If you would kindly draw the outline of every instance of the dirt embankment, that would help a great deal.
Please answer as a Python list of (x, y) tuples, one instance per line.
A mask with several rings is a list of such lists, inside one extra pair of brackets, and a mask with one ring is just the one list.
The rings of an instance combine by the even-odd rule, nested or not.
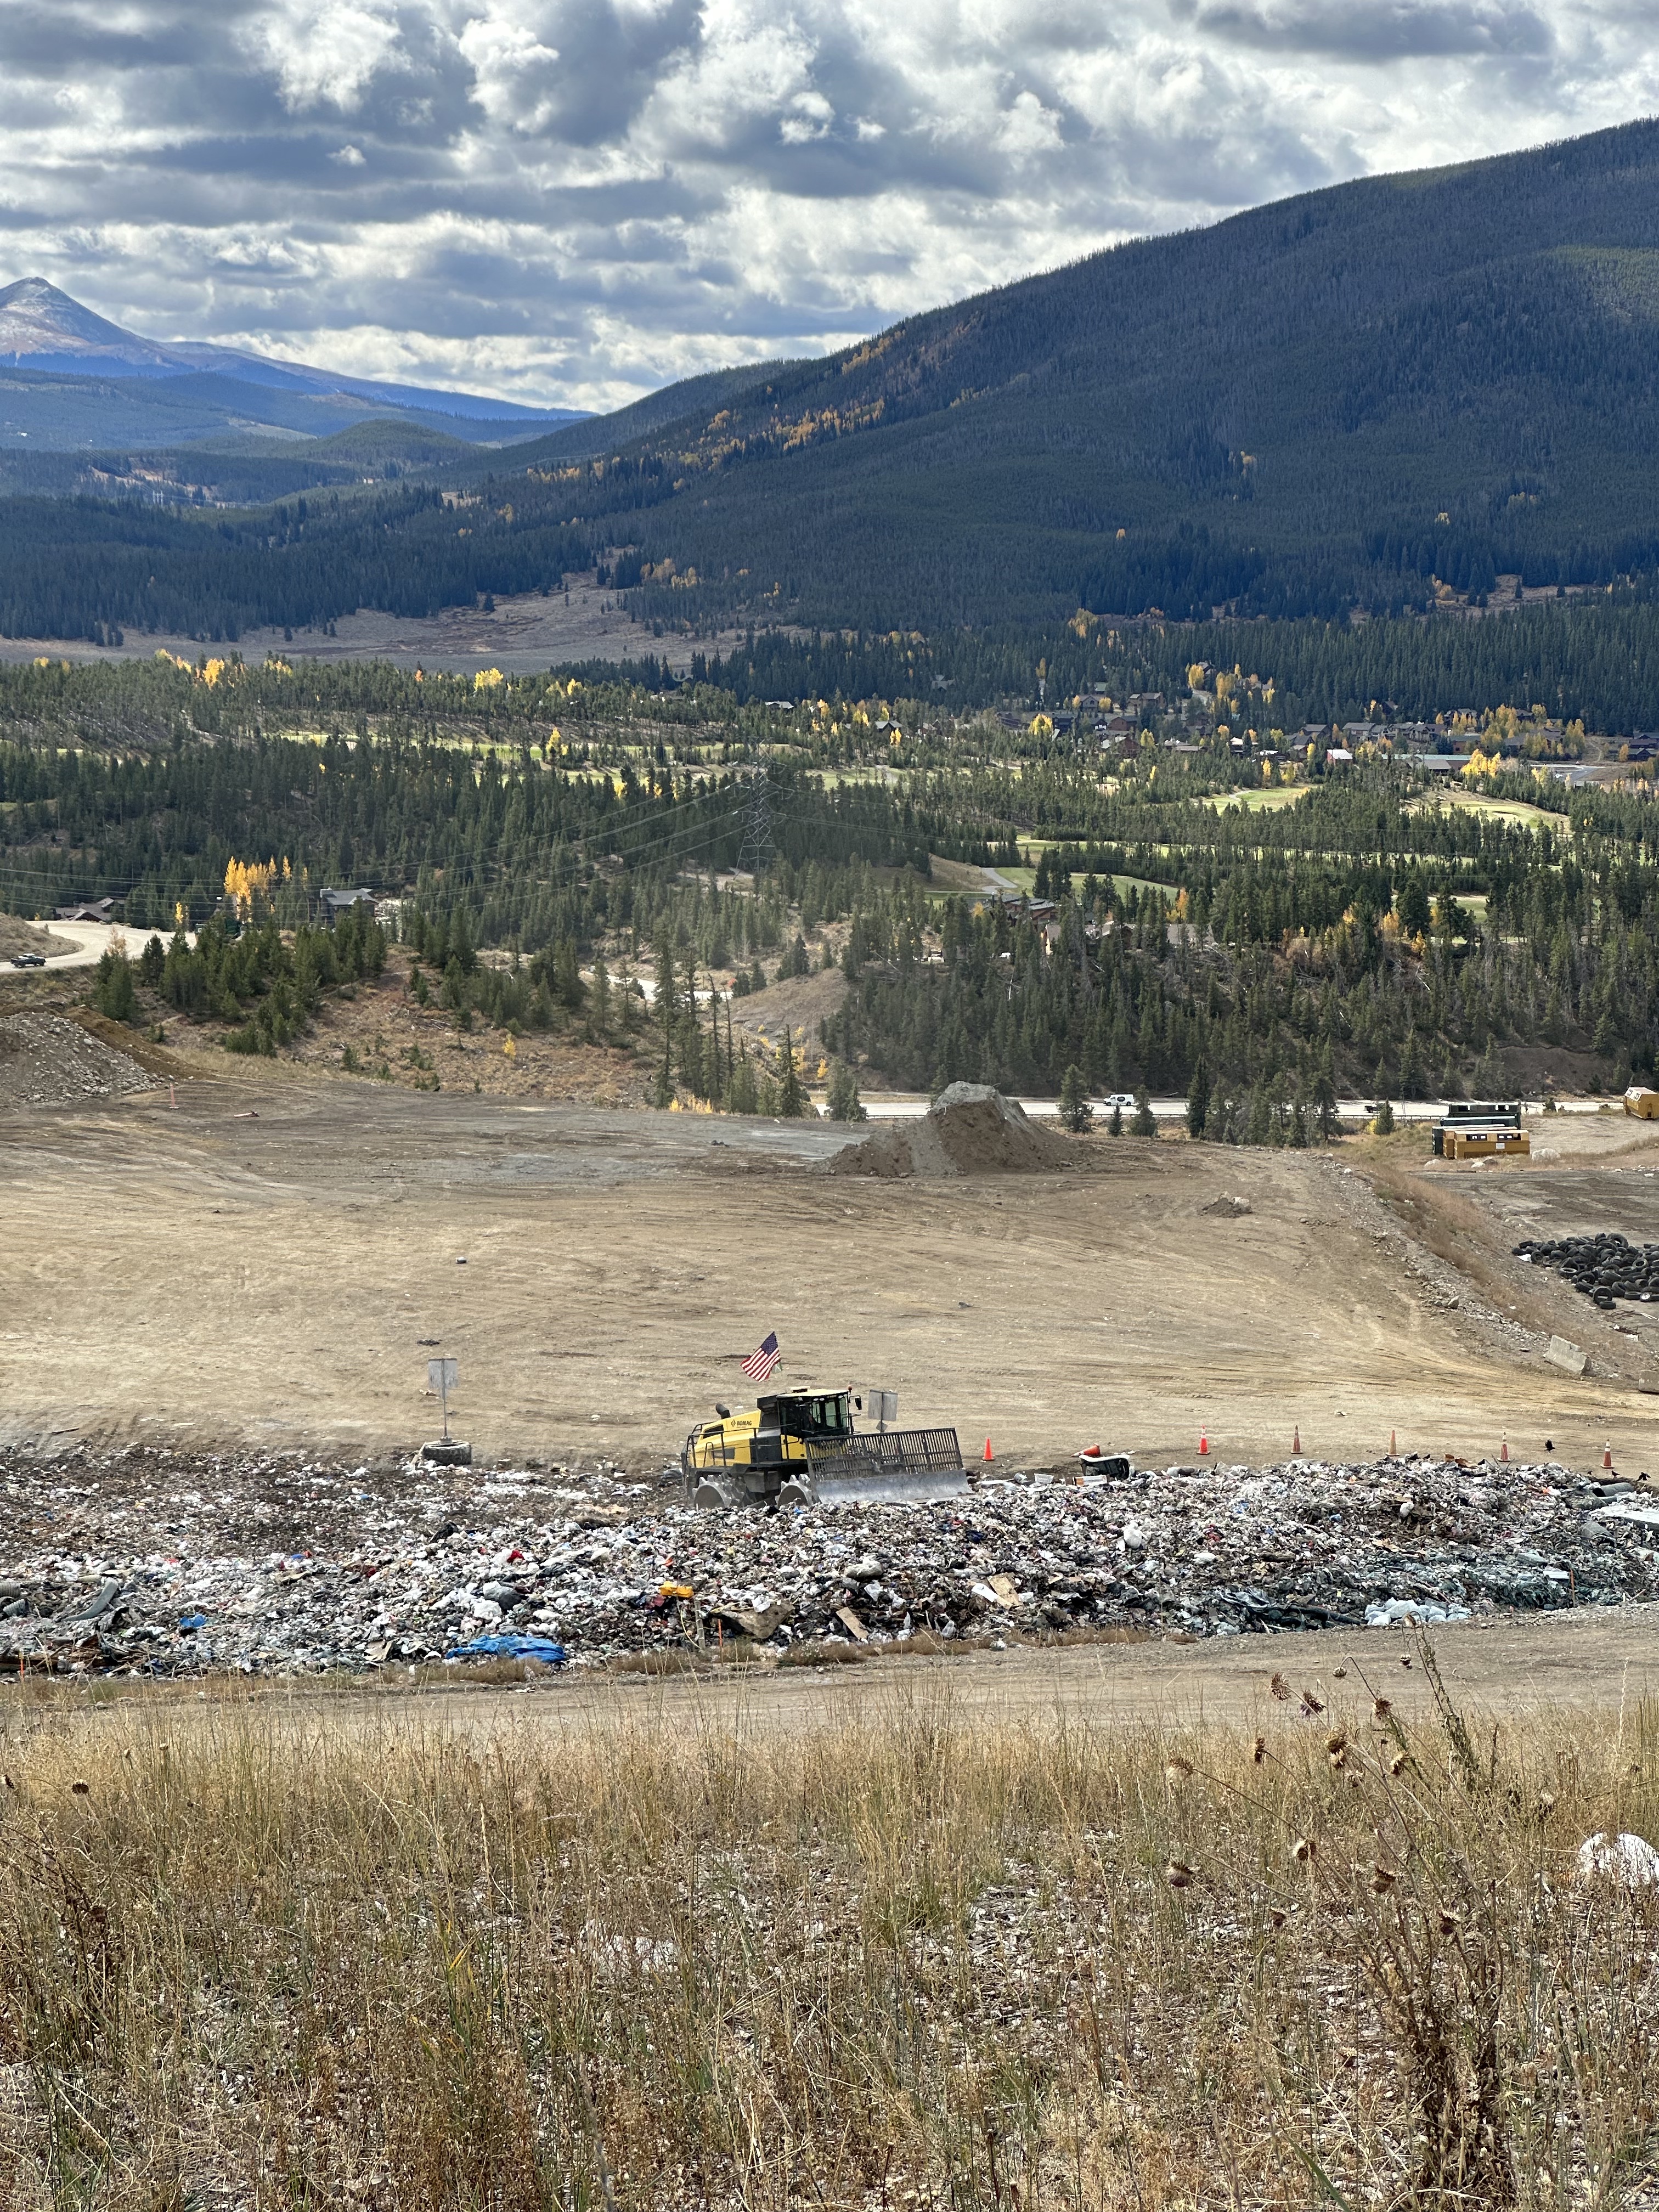
[(59, 1105), (125, 1096), (151, 1088), (157, 1079), (131, 1054), (115, 1047), (63, 1013), (27, 1011), (0, 1020), (0, 1107)]
[(0, 914), (0, 960), (9, 961), (21, 954), (32, 954), (48, 958), (71, 951), (76, 948), (66, 939), (52, 935), (49, 931), (9, 914)]
[(863, 1139), (848, 1146), (829, 1164), (828, 1172), (838, 1176), (870, 1176), (890, 1179), (1053, 1171), (1079, 1166), (1085, 1156), (1065, 1138), (1032, 1124), (1020, 1106), (991, 1087), (959, 1083), (948, 1086), (923, 1117), (884, 1124)]

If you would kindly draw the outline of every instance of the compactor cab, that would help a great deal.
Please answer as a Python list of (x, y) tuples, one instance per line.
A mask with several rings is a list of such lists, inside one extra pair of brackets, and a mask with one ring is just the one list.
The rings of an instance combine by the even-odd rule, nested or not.
[(854, 1416), (862, 1409), (862, 1395), (845, 1389), (769, 1394), (760, 1397), (754, 1409), (735, 1413), (717, 1407), (717, 1419), (693, 1429), (686, 1441), (681, 1465), (695, 1503), (708, 1507), (795, 1505), (837, 1498), (918, 1502), (960, 1493), (967, 1484), (955, 1430), (896, 1431), (855, 1434)]

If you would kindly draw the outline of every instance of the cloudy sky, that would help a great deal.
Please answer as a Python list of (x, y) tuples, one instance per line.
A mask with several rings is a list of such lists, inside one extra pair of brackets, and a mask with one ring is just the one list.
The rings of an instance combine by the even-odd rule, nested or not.
[(39, 274), (146, 336), (218, 339), (338, 369), (600, 408), (704, 367), (834, 347), (917, 309), (1137, 234), (1199, 224), (1243, 206), (1347, 177), (1513, 149), (1659, 110), (1659, 33), (1653, 0), (0, 0), (0, 280)]

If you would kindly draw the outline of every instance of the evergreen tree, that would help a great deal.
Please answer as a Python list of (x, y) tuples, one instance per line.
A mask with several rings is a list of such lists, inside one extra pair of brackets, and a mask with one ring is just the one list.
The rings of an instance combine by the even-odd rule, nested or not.
[(98, 962), (93, 989), (94, 1003), (98, 1011), (112, 1020), (131, 1024), (139, 1018), (132, 967), (125, 950), (118, 945), (106, 951)]
[(1143, 1084), (1135, 1092), (1135, 1111), (1131, 1125), (1131, 1133), (1139, 1136), (1157, 1138), (1158, 1126), (1147, 1091)]
[(1337, 1121), (1336, 1113), (1337, 1095), (1334, 1073), (1332, 1049), (1328, 1043), (1322, 1051), (1311, 1092), (1312, 1103), (1316, 1110), (1317, 1132), (1322, 1142), (1328, 1142), (1336, 1132)]
[(665, 931), (659, 939), (656, 955), (656, 1012), (662, 1038), (653, 1102), (660, 1110), (670, 1107), (675, 1096), (673, 1075), (678, 1005), (678, 987), (673, 948)]
[(1399, 1086), (1404, 1097), (1409, 1099), (1419, 1098), (1423, 1094), (1423, 1078), (1416, 1031), (1414, 1027), (1408, 1030), (1401, 1057), (1399, 1076)]
[(811, 1112), (811, 1104), (799, 1073), (789, 1026), (786, 1024), (781, 1054), (776, 1110), (781, 1118), (799, 1118)]
[(856, 1078), (845, 1061), (838, 1057), (832, 1057), (830, 1064), (827, 1099), (830, 1119), (841, 1122), (857, 1122), (866, 1121), (867, 1115), (860, 1097)]
[(1203, 1138), (1210, 1099), (1211, 1084), (1207, 1065), (1200, 1056), (1194, 1066), (1187, 1099), (1187, 1122), (1189, 1137), (1195, 1139)]
[(762, 1109), (755, 1066), (745, 1046), (741, 1048), (729, 1081), (726, 1097), (727, 1110), (737, 1115), (756, 1115)]
[(1075, 1062), (1067, 1065), (1061, 1084), (1059, 1103), (1059, 1116), (1064, 1127), (1073, 1133), (1083, 1133), (1090, 1126), (1093, 1116), (1082, 1071)]

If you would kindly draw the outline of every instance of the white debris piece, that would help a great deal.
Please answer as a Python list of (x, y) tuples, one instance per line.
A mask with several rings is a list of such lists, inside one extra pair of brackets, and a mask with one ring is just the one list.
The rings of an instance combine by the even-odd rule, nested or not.
[(1372, 1628), (1404, 1625), (1435, 1625), (1470, 1618), (1470, 1609), (1465, 1606), (1408, 1599), (1394, 1599), (1366, 1607), (1365, 1625)]
[(1600, 1832), (1582, 1843), (1577, 1858), (1576, 1878), (1583, 1882), (1598, 1877), (1613, 1879), (1630, 1888), (1649, 1886), (1659, 1879), (1659, 1852), (1642, 1837), (1624, 1832), (1613, 1838)]

